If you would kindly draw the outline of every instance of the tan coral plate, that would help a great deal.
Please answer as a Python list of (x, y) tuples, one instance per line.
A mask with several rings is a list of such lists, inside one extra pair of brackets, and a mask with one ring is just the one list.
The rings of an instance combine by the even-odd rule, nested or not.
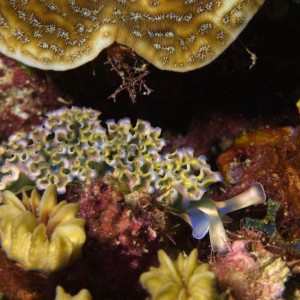
[(0, 51), (5, 54), (28, 65), (42, 69), (65, 70), (74, 68), (94, 59), (103, 49), (116, 42), (130, 47), (142, 57), (160, 69), (183, 72), (199, 68), (211, 62), (223, 52), (238, 36), (265, 0), (67, 0), (0, 0)]

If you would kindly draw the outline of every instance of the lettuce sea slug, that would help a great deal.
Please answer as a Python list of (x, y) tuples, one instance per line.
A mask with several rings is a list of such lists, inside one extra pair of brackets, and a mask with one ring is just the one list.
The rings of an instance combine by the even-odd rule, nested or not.
[(110, 119), (103, 127), (98, 119), (100, 112), (92, 109), (74, 107), (70, 109), (64, 108), (48, 113), (42, 125), (38, 126), (32, 131), (25, 134), (16, 134), (11, 136), (6, 146), (0, 146), (0, 190), (7, 189), (18, 189), (23, 183), (36, 185), (38, 189), (45, 189), (55, 184), (60, 194), (65, 193), (67, 184), (74, 181), (89, 181), (97, 176), (109, 175), (127, 187), (125, 194), (142, 191), (149, 194), (156, 192), (157, 200), (170, 211), (180, 216), (193, 227), (193, 236), (198, 239), (203, 237), (209, 229), (213, 251), (225, 251), (228, 240), (223, 225), (222, 221), (226, 221), (226, 214), (232, 211), (265, 201), (265, 196), (263, 188), (259, 183), (255, 183), (246, 192), (227, 201), (221, 202), (215, 202), (207, 197), (206, 193), (209, 186), (214, 183), (222, 180), (220, 173), (212, 171), (204, 156), (194, 157), (193, 149), (187, 148), (178, 149), (171, 153), (160, 153), (166, 143), (164, 139), (160, 137), (161, 129), (152, 127), (148, 121), (139, 120), (133, 125), (128, 118), (116, 122)]

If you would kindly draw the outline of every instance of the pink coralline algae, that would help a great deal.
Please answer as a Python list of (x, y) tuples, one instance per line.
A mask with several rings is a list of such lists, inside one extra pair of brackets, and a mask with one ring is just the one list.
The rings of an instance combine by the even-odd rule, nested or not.
[(290, 271), (285, 262), (279, 257), (264, 249), (264, 248), (260, 242), (256, 241), (238, 240), (232, 243), (230, 252), (223, 258), (218, 257), (213, 266), (212, 270), (217, 275), (219, 284), (222, 289), (226, 289), (230, 291), (234, 299), (253, 300), (282, 299), (285, 287), (284, 285), (290, 274)]
[(80, 192), (79, 198), (80, 216), (86, 220), (88, 235), (96, 240), (107, 248), (112, 247), (119, 247), (121, 252), (127, 255), (139, 256), (149, 251), (147, 244), (156, 243), (160, 232), (164, 227), (164, 213), (156, 208), (152, 203), (153, 202), (149, 195), (138, 192), (133, 193), (124, 197), (120, 191), (101, 181), (97, 180), (89, 184), (85, 184)]
[[(124, 197), (120, 191), (123, 187), (117, 186), (106, 178), (106, 183), (100, 180), (93, 181), (82, 186), (70, 185), (67, 189), (67, 193), (65, 197), (68, 201), (74, 202), (78, 201), (80, 209), (79, 216), (86, 220), (87, 238), (86, 248), (92, 261), (91, 263), (96, 266), (98, 275), (97, 283), (101, 282), (101, 293), (113, 293), (120, 289), (125, 290), (137, 282), (141, 270), (147, 267), (152, 256), (155, 256), (158, 249), (158, 244), (165, 226), (165, 214), (156, 207), (148, 194), (136, 192)], [(118, 278), (113, 287), (110, 283)]]
[(44, 74), (24, 66), (11, 59), (0, 54), (0, 139), (5, 139), (10, 135), (19, 130), (26, 131), (32, 129), (34, 125), (40, 124), (44, 113), (57, 108), (61, 106), (64, 100), (60, 96), (59, 92), (55, 90), (43, 75)]

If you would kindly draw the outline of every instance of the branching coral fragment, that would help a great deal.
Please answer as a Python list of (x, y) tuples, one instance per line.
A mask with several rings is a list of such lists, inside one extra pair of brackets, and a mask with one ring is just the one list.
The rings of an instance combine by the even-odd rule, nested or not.
[(48, 273), (62, 269), (80, 257), (81, 253), (81, 247), (85, 241), (84, 220), (76, 217), (79, 205), (63, 201), (57, 204), (56, 186), (50, 185), (46, 190), (41, 199), (35, 188), (29, 197), (24, 193), (21, 201), (16, 195), (9, 191), (3, 191), (3, 203), (0, 207), (0, 237), (1, 245), (9, 258), (20, 263), (27, 270), (36, 270)]
[(149, 95), (153, 92), (147, 85), (145, 81), (145, 77), (150, 73), (147, 69), (148, 64), (137, 56), (134, 52), (127, 48), (119, 46), (120, 47), (115, 47), (110, 47), (108, 51), (108, 59), (106, 63), (111, 65), (111, 70), (115, 71), (118, 74), (122, 81), (121, 85), (117, 88), (115, 92), (109, 97), (115, 102), (118, 95), (120, 93), (123, 91), (127, 91), (129, 97), (134, 104), (136, 101), (137, 94)]

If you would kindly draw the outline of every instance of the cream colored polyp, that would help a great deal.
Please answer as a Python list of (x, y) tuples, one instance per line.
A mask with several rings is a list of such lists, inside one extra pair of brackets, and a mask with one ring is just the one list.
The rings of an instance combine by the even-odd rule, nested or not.
[(0, 237), (1, 247), (9, 258), (21, 264), (24, 269), (29, 270), (35, 270), (47, 273), (55, 272), (67, 266), (80, 257), (81, 253), (81, 247), (85, 241), (84, 220), (76, 217), (79, 205), (63, 201), (57, 204), (56, 189), (55, 185), (50, 185), (45, 191), (41, 199), (35, 189), (29, 198), (24, 192), (22, 201), (9, 191), (3, 191), (3, 203), (0, 207)]

